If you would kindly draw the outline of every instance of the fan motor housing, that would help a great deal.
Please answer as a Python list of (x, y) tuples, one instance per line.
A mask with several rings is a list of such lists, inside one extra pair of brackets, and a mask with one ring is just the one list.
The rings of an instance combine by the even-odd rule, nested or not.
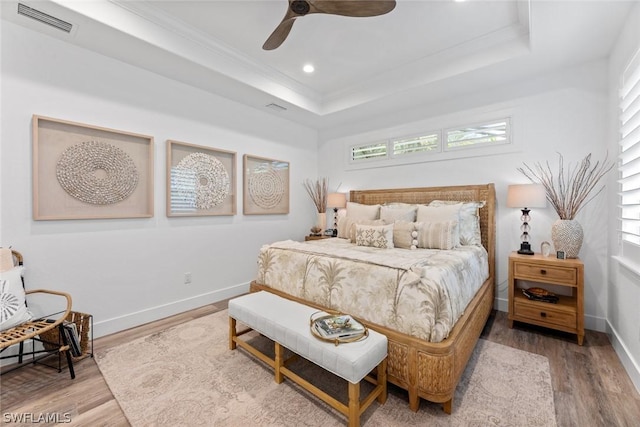
[(310, 7), (307, 1), (303, 0), (295, 0), (290, 3), (290, 7), (293, 12), (299, 15), (305, 15), (310, 12)]

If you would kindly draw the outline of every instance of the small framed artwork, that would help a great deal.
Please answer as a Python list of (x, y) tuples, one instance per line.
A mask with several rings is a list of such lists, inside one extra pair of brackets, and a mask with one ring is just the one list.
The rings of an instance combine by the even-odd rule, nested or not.
[(176, 141), (167, 140), (166, 202), (166, 216), (193, 216), (236, 215), (236, 153), (234, 152)]
[(243, 158), (244, 169), (243, 180), (243, 214), (248, 215), (281, 214), (285, 214), (289, 213), (289, 162), (253, 156), (245, 154)]
[(564, 261), (565, 257), (565, 252), (563, 251), (557, 251), (556, 255), (557, 257), (557, 259), (563, 259)]
[(33, 219), (40, 220), (132, 218), (153, 217), (153, 203), (153, 137), (129, 132), (34, 115), (32, 120), (33, 134)]

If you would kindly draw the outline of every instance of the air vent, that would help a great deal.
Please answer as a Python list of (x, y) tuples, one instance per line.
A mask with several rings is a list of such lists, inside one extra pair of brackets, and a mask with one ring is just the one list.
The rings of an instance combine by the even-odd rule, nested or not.
[(28, 17), (60, 30), (70, 33), (73, 25), (72, 24), (30, 7), (25, 5), (21, 3), (18, 3), (18, 14)]
[(266, 108), (268, 108), (279, 112), (288, 110), (287, 109), (287, 108), (280, 105), (273, 103), (271, 103), (266, 105)]

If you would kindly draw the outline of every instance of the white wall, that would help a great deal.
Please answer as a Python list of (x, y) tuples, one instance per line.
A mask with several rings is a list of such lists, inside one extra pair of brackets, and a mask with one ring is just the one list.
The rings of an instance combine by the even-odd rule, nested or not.
[[(348, 129), (333, 129), (329, 137), (321, 135), (319, 153), (319, 174), (330, 177), (334, 183), (342, 182), (341, 192), (352, 189), (410, 187), (442, 185), (458, 185), (494, 182), (497, 194), (497, 241), (496, 256), (498, 289), (496, 307), (506, 312), (508, 254), (520, 246), (520, 211), (505, 207), (506, 192), (508, 184), (529, 182), (517, 170), (523, 163), (544, 162), (548, 160), (555, 166), (558, 152), (563, 154), (566, 162), (575, 163), (591, 152), (596, 159), (602, 159), (606, 155), (607, 70), (604, 60), (548, 75), (538, 76), (529, 80), (493, 88), (461, 98), (446, 100), (439, 115), (432, 106), (425, 107), (424, 119), (408, 123), (399, 121), (381, 128), (380, 120), (351, 124)], [(515, 151), (500, 155), (368, 169), (348, 170), (345, 152), (351, 144), (373, 142), (386, 138), (457, 124), (471, 123), (491, 113), (512, 115)], [(606, 272), (607, 258), (606, 217), (605, 195), (601, 194), (587, 206), (576, 218), (584, 227), (585, 239), (579, 256), (585, 263), (585, 323), (587, 328), (604, 331), (607, 312)], [(532, 210), (532, 246), (538, 253), (542, 241), (551, 241), (551, 225), (558, 218), (551, 207)], [(414, 110), (406, 114), (414, 117), (421, 112)], [(403, 117), (404, 113), (399, 112), (394, 116)]]
[[(608, 274), (608, 329), (613, 345), (634, 382), (640, 392), (640, 311), (638, 307), (640, 300), (640, 274), (618, 264), (615, 260), (610, 259)], [(610, 78), (610, 115), (609, 150), (617, 154), (619, 149), (618, 145), (619, 137), (619, 92), (621, 76), (625, 68), (640, 47), (640, 4), (637, 4), (629, 16), (612, 53), (609, 64)], [(616, 219), (619, 214), (618, 207), (619, 199), (617, 195), (618, 185), (615, 180), (617, 175), (610, 177), (608, 220), (610, 256), (618, 255), (619, 251), (618, 232), (619, 224)]]
[[(0, 245), (13, 247), (24, 254), (27, 267), (26, 280), (28, 288), (53, 288), (72, 293), (75, 309), (95, 315), (95, 331), (98, 336), (243, 293), (255, 275), (258, 250), (262, 244), (280, 239), (300, 239), (315, 221), (315, 211), (301, 184), (304, 179), (317, 177), (316, 151), (317, 132), (247, 107), (6, 22), (2, 21), (1, 169)], [(71, 221), (33, 221), (31, 207), (31, 119), (34, 114), (155, 136), (155, 215), (149, 219), (79, 220)], [(165, 214), (165, 141), (171, 139), (237, 152), (238, 214), (234, 216), (187, 218), (167, 218)], [(290, 161), (290, 215), (242, 216), (242, 157), (244, 153)], [(191, 271), (193, 284), (183, 285), (183, 274)]]

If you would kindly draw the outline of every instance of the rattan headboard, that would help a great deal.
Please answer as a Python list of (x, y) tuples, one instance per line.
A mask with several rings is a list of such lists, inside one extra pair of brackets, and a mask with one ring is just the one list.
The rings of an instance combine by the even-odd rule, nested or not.
[(479, 210), (482, 243), (489, 255), (489, 266), (490, 276), (495, 277), (495, 202), (495, 188), (493, 183), (479, 185), (451, 186), (438, 187), (404, 188), (373, 190), (351, 190), (350, 195), (350, 201), (363, 204), (381, 204), (393, 202), (400, 202), (414, 204), (426, 204), (434, 200), (459, 201), (463, 202), (472, 201), (486, 201), (485, 206)]

